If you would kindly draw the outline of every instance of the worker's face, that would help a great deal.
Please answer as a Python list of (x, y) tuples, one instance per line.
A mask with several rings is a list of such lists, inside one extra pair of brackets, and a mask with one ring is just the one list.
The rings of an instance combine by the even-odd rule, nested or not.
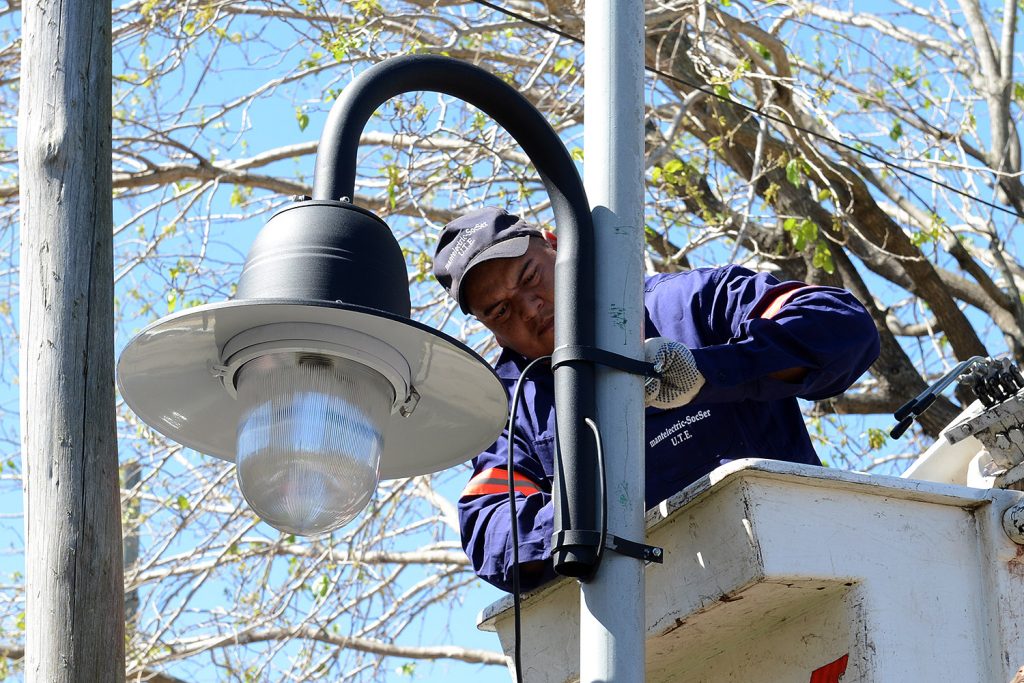
[(461, 294), (468, 310), (489, 328), (500, 345), (518, 352), (527, 358), (532, 359), (551, 354), (554, 348), (554, 283), (555, 259), (554, 238), (533, 237), (526, 252), (521, 257), (496, 259), (479, 264), (470, 270), (461, 286)]

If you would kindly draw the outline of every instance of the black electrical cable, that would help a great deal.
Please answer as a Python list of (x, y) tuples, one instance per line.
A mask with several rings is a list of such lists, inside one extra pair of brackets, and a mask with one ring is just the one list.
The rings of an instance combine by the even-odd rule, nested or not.
[[(945, 183), (887, 160), (872, 153), (795, 123), (742, 103), (720, 94), (707, 86), (690, 81), (645, 64), (645, 70), (664, 79), (686, 86), (733, 105), (755, 115), (760, 116), (779, 124), (831, 143), (849, 151), (882, 164), (894, 171), (899, 171), (996, 210), (1018, 218), (1024, 218), (1024, 216), (1016, 211), (988, 201)], [(583, 39), (562, 30), (485, 0), (474, 0), (475, 3), (489, 8), (545, 31), (549, 32), (581, 45), (586, 45)], [(901, 183), (924, 205), (929, 205), (910, 188), (897, 176)]]
[(583, 39), (555, 27), (536, 20), (514, 11), (505, 8), (485, 0), (473, 0), (478, 4), (482, 5), (545, 31), (550, 32), (577, 43), (583, 46), (584, 42)]
[(595, 573), (602, 560), (607, 538), (607, 521), (608, 517), (607, 506), (607, 482), (605, 461), (603, 451), (603, 445), (598, 427), (591, 418), (584, 418), (585, 422), (593, 432), (595, 438), (598, 469), (601, 497), (601, 520), (599, 544), (597, 552), (597, 559), (594, 566)]
[(522, 683), (521, 650), (521, 611), (518, 526), (517, 521), (514, 478), (513, 443), (515, 428), (515, 420), (524, 380), (533, 369), (543, 362), (550, 361), (551, 356), (544, 356), (531, 361), (523, 370), (514, 387), (510, 408), (507, 443), (507, 476), (513, 561), (512, 566), (512, 578), (514, 617), (514, 665), (517, 683)]
[[(532, 361), (526, 366), (515, 384), (512, 396), (508, 425), (507, 478), (513, 563), (512, 574), (514, 633), (513, 657), (517, 683), (522, 683), (521, 650), (521, 607), (519, 557), (519, 540), (516, 509), (513, 454), (512, 442), (515, 429), (515, 420), (524, 380), (535, 367), (551, 360), (551, 356), (543, 356)], [(602, 440), (596, 423), (590, 418), (583, 418), (594, 434), (601, 491), (601, 522), (599, 547), (595, 571), (602, 558), (607, 536), (607, 482)]]

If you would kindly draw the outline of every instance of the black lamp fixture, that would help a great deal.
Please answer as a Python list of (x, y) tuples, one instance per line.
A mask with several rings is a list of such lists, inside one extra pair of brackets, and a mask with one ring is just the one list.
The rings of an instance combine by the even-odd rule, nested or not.
[[(455, 96), (481, 109), (512, 135), (532, 160), (550, 196), (559, 237), (556, 271), (556, 347), (593, 347), (593, 225), (584, 187), (569, 153), (544, 117), (508, 83), (478, 67), (442, 56), (418, 55), (389, 59), (366, 70), (347, 87), (332, 108), (319, 143), (312, 198), (303, 198), (277, 211), (257, 237), (246, 260), (235, 299), (185, 310), (153, 322), (129, 342), (118, 361), (118, 382), (123, 398), (142, 420), (167, 437), (203, 453), (236, 462), (242, 494), (261, 518), (280, 530), (307, 535), (337, 529), (362, 511), (380, 478), (396, 478), (438, 471), (473, 457), (496, 440), (507, 416), (507, 394), (489, 366), (466, 345), (412, 319), (403, 253), (387, 225), (371, 212), (353, 204), (358, 138), (373, 112), (390, 98), (410, 91), (435, 91)], [(594, 370), (591, 362), (569, 359), (554, 368), (560, 454), (556, 490), (554, 562), (560, 574), (585, 577), (597, 562), (597, 545), (587, 532), (578, 538), (571, 529), (597, 529), (596, 449), (584, 420), (594, 417)]]

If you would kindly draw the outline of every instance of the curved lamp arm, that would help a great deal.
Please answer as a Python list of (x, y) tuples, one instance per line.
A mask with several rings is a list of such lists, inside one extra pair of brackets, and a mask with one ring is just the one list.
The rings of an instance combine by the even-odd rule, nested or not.
[[(555, 345), (594, 347), (594, 232), (591, 212), (582, 181), (566, 148), (543, 116), (513, 87), (485, 70), (462, 61), (435, 55), (414, 55), (389, 59), (366, 70), (348, 85), (332, 107), (319, 142), (312, 198), (332, 200), (354, 196), (357, 152), (362, 131), (375, 110), (393, 96), (415, 91), (434, 91), (457, 97), (485, 112), (515, 139), (536, 167), (550, 197), (559, 237), (555, 278), (556, 296)], [(558, 457), (555, 475), (555, 540), (551, 551), (557, 573), (584, 578), (595, 570), (600, 553), (591, 533), (599, 525), (596, 447), (584, 419), (595, 419), (594, 365), (589, 362), (576, 361), (557, 366), (554, 372), (556, 405)]]

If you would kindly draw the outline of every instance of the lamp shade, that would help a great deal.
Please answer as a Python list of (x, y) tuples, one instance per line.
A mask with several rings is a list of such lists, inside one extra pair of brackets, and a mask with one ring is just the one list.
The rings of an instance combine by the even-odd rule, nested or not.
[[(214, 303), (181, 311), (152, 323), (129, 341), (118, 361), (118, 386), (125, 401), (144, 422), (171, 439), (197, 451), (231, 461), (235, 461), (237, 428), (242, 408), (224, 382), (222, 351), (233, 338), (257, 328), (279, 324), (290, 327), (312, 324), (357, 331), (393, 349), (408, 362), (410, 382), (420, 397), (414, 411), (405, 418), (399, 413), (390, 415), (381, 458), (381, 479), (388, 479), (435, 472), (468, 460), (493, 443), (502, 430), (507, 414), (507, 398), (503, 386), (483, 359), (460, 342), (421, 323), (346, 304), (289, 300), (247, 300)], [(325, 342), (301, 339), (292, 346), (314, 346)]]

